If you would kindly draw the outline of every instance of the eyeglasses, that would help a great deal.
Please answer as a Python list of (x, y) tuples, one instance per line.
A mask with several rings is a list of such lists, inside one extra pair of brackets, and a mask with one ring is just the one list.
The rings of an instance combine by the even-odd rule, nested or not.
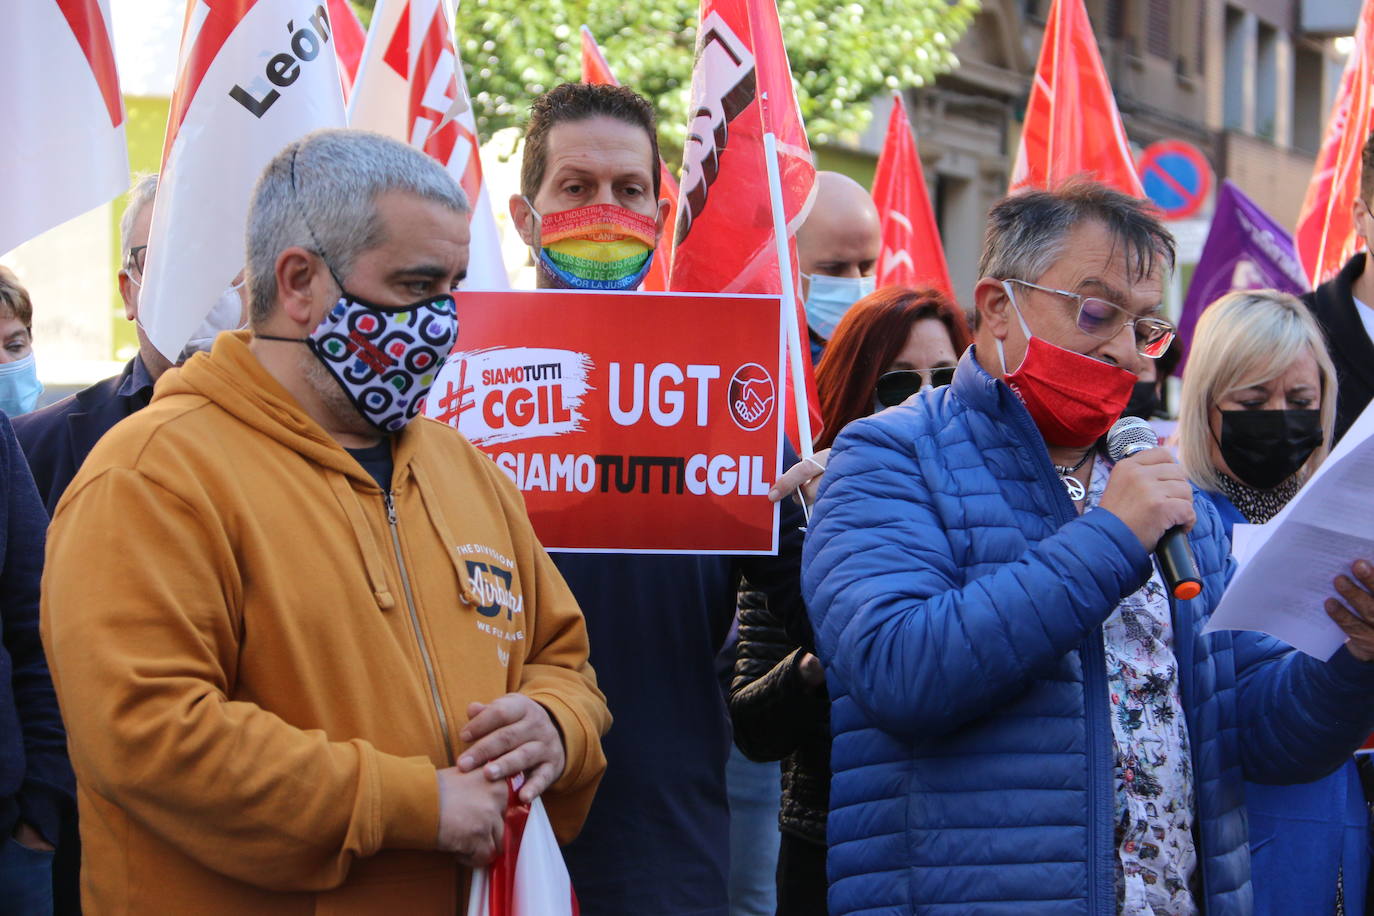
[(902, 403), (910, 397), (926, 387), (941, 387), (951, 383), (955, 372), (955, 367), (944, 366), (927, 369), (895, 370), (884, 373), (878, 378), (875, 388), (876, 400), (884, 407), (891, 407)]
[(126, 259), (126, 269), (136, 269), (140, 278), (142, 277), (146, 260), (147, 245), (139, 245), (129, 249)]
[(1167, 320), (1150, 317), (1136, 317), (1122, 307), (1103, 299), (1085, 296), (1073, 292), (1045, 287), (1011, 277), (1008, 281), (1034, 289), (1077, 301), (1076, 327), (1082, 332), (1099, 339), (1108, 340), (1116, 336), (1126, 324), (1132, 325), (1136, 348), (1140, 355), (1157, 360), (1167, 351), (1177, 333), (1175, 327)]

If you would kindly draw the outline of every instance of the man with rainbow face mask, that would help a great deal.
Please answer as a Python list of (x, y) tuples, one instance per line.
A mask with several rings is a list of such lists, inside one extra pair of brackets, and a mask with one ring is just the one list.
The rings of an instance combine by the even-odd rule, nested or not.
[[(781, 513), (778, 556), (746, 557), (683, 555), (558, 554), (552, 556), (584, 612), (597, 679), (617, 722), (603, 741), (609, 767), (580, 836), (564, 851), (583, 912), (605, 916), (727, 916), (731, 829), (724, 771), (732, 734), (714, 659), (729, 634), (740, 575), (767, 594), (770, 605), (784, 618), (805, 617), (800, 596), (801, 509), (788, 502)], [(659, 200), (656, 118), (648, 102), (626, 88), (567, 83), (534, 100), (526, 135), (520, 194), (510, 198), (510, 213), (538, 263), (538, 287), (631, 290), (638, 286), (664, 225), (667, 204)]]
[[(974, 296), (980, 326), (951, 383), (848, 426), (833, 450), (807, 534), (804, 585), (831, 701), (833, 744), (828, 868), (830, 913), (949, 912), (1250, 914), (1252, 903), (1243, 780), (1280, 784), (1313, 781), (1342, 763), (1374, 724), (1374, 556), (1353, 563), (1322, 607), (1351, 638), (1324, 663), (1257, 632), (1201, 632), (1236, 568), (1217, 513), (1162, 447), (1113, 462), (1099, 443), (1128, 404), (1140, 362), (1163, 356), (1174, 334), (1160, 306), (1175, 244), (1148, 204), (1096, 183), (1077, 182), (1013, 195), (992, 207)], [(1202, 574), (1200, 593), (1171, 593), (1152, 556), (1164, 533), (1181, 527)]]
[(659, 154), (653, 110), (630, 90), (567, 84), (534, 101), (521, 172), (521, 194), (511, 197), (510, 208), (515, 225), (536, 263), (538, 288), (614, 291), (635, 290), (648, 272), (668, 213), (668, 202), (660, 199)]

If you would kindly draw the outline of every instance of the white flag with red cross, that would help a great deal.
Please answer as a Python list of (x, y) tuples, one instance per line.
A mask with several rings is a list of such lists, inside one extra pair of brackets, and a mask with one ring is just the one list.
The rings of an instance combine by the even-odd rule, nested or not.
[(3, 254), (46, 230), (112, 199), (127, 188), (129, 176), (124, 127), (125, 117), (112, 48), (108, 0), (9, 0), (0, 4), (0, 87), (0, 122), (7, 133), (0, 149), (0, 249)]
[(167, 129), (158, 193), (155, 200), (138, 319), (158, 351), (174, 360), (245, 263), (244, 230), (252, 189), (265, 166), (285, 145), (316, 129), (344, 126), (343, 102), (326, 0), (189, 0)]
[(349, 126), (375, 131), (412, 144), (442, 163), (462, 186), (470, 203), (471, 248), (465, 289), (504, 289), (510, 287), (500, 249), (500, 238), (481, 166), (474, 114), (453, 37), (454, 5), (452, 0), (378, 0), (349, 105)]

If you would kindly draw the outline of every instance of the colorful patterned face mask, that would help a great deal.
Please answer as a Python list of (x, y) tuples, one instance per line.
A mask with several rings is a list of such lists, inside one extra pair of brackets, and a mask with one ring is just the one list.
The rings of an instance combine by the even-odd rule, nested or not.
[(541, 216), (526, 198), (527, 204), (538, 223), (540, 247), (536, 256), (546, 272), (560, 285), (570, 289), (623, 291), (637, 288), (649, 270), (655, 248), (657, 225), (654, 219), (615, 205), (599, 204), (571, 209)]
[(362, 417), (385, 434), (398, 433), (420, 410), (423, 401), (456, 340), (458, 331), (454, 296), (442, 295), (404, 306), (390, 307), (367, 302), (345, 292), (308, 338), (300, 339), (257, 334), (263, 339), (305, 343), (334, 378)]

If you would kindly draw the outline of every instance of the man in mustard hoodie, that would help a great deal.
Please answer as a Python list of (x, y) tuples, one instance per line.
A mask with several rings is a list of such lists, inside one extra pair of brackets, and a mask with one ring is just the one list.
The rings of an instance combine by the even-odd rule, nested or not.
[(599, 739), (611, 720), (589, 665), (584, 617), (530, 528), (519, 494), (501, 471), (451, 428), (416, 417), (421, 401), (457, 333), (452, 292), (464, 276), (468, 254), (467, 205), (456, 182), (432, 160), (401, 143), (354, 131), (322, 131), (291, 144), (268, 165), (254, 192), (246, 231), (251, 330), (220, 336), (211, 352), (167, 373), (149, 407), (119, 424), (100, 441), (56, 508), (41, 599), (43, 636), (69, 732), (85, 848), (83, 896), (87, 913), (306, 914), (452, 914), (462, 906), (469, 867), (489, 861), (499, 843), (509, 775), (525, 773), (524, 799), (542, 794), (561, 841), (578, 831), (605, 765)]

